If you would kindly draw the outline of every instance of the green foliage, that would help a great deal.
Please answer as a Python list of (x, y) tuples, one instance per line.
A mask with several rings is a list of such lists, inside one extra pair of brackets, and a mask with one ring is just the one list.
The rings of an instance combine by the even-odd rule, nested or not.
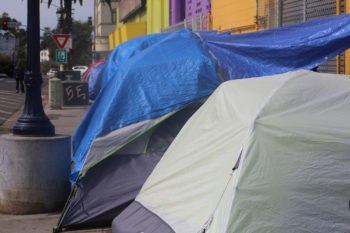
[[(60, 0), (60, 6), (63, 6), (66, 12), (66, 18), (64, 19), (62, 31), (65, 34), (69, 34), (70, 30), (70, 26), (72, 17), (72, 2), (76, 4), (77, 0)], [(111, 10), (111, 0), (104, 0), (108, 5), (110, 8)], [(48, 6), (49, 8), (53, 0), (48, 0)], [(83, 0), (79, 0), (79, 4), (82, 5), (83, 5)], [(43, 0), (40, 1), (43, 2)], [(93, 0), (88, 0), (91, 1)]]
[(73, 30), (72, 35), (74, 35), (75, 39), (73, 39), (73, 44), (72, 42), (73, 48), (72, 60), (70, 63), (71, 66), (80, 65), (87, 65), (87, 66), (91, 63), (92, 57), (91, 45), (92, 41), (91, 32), (92, 34), (92, 28), (88, 23), (87, 21), (83, 23), (79, 21), (74, 21), (73, 24)]
[[(72, 35), (75, 37), (72, 41), (73, 53), (69, 55), (72, 57), (72, 61), (69, 62), (70, 67), (77, 65), (89, 65), (91, 62), (91, 57), (92, 53), (91, 50), (92, 36), (91, 38), (92, 29), (91, 25), (89, 25), (87, 21), (85, 22), (75, 21), (73, 22)], [(50, 30), (50, 28), (44, 28), (43, 39), (41, 43), (41, 50), (45, 49), (49, 49), (50, 55), (49, 54), (50, 59), (50, 63), (55, 63), (55, 55), (57, 46), (52, 37), (52, 34), (58, 34), (59, 29)]]
[[(72, 57), (72, 60), (68, 62), (70, 67), (77, 65), (89, 65), (91, 62), (91, 54), (92, 56), (91, 47), (91, 35), (92, 29), (90, 25), (86, 22), (74, 21), (72, 27), (70, 27), (71, 23), (72, 9), (72, 3), (78, 2), (83, 5), (84, 0), (60, 0), (59, 2), (61, 6), (63, 6), (66, 11), (66, 18), (64, 19), (62, 31), (63, 34), (71, 34), (76, 36), (72, 43), (73, 45), (73, 53), (69, 54), (69, 57)], [(44, 38), (41, 44), (41, 49), (45, 49), (48, 48), (50, 52), (50, 61), (55, 62), (55, 51), (57, 47), (50, 35), (55, 33), (59, 34), (59, 27), (54, 30), (50, 31), (49, 29), (45, 29)], [(105, 0), (105, 1), (111, 8), (111, 0)], [(52, 0), (48, 0), (48, 7), (50, 7)]]

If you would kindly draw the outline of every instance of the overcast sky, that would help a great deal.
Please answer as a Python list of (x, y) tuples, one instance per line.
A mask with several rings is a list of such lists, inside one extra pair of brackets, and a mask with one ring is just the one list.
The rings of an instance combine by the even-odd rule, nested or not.
[[(11, 18), (14, 18), (22, 23), (22, 25), (27, 25), (27, 0), (0, 0), (0, 16), (3, 12), (7, 12)], [(40, 26), (43, 30), (44, 27), (49, 27), (52, 29), (56, 27), (57, 23), (57, 18), (56, 14), (57, 6), (59, 6), (60, 0), (52, 0), (52, 4), (49, 9), (47, 6), (47, 0), (43, 0), (43, 3), (40, 4)], [(79, 1), (75, 4), (73, 2), (72, 6), (74, 14), (73, 15), (74, 20), (79, 20), (83, 22), (87, 20), (89, 16), (93, 17), (93, 8), (94, 0), (83, 0), (83, 7), (78, 3)]]

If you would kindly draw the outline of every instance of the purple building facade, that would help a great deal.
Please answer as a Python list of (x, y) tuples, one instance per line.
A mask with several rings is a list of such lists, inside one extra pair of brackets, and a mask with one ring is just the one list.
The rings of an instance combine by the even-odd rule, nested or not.
[(169, 0), (169, 21), (169, 25), (173, 25), (178, 23), (184, 20), (185, 12), (185, 0)]
[(191, 19), (196, 17), (202, 14), (202, 15), (206, 16), (210, 11), (211, 13), (211, 0), (169, 0), (169, 24), (172, 25), (176, 24), (184, 20), (185, 19)]
[(198, 16), (202, 14), (202, 15), (206, 16), (211, 10), (211, 0), (186, 0), (185, 5), (186, 6), (185, 11), (185, 19), (190, 19)]

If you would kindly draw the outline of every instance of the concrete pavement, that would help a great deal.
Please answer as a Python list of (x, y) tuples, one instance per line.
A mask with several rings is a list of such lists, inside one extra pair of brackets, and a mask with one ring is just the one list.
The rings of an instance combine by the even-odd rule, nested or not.
[[(28, 215), (18, 215), (0, 214), (0, 233), (43, 233), (52, 232), (53, 228), (56, 224), (60, 215), (60, 211), (53, 213), (47, 213)], [(48, 105), (47, 87), (43, 87), (43, 102), (46, 115), (48, 116), (55, 127), (56, 134), (73, 135), (76, 129), (89, 109), (91, 105), (79, 106), (65, 106), (60, 109), (50, 109)], [(11, 133), (13, 127), (17, 121), (18, 117), (22, 114), (23, 108), (22, 108), (8, 119), (4, 124), (0, 125), (0, 134)], [(110, 233), (111, 229), (106, 229), (82, 230), (72, 232), (80, 233), (84, 232), (95, 233), (99, 232), (104, 233)]]

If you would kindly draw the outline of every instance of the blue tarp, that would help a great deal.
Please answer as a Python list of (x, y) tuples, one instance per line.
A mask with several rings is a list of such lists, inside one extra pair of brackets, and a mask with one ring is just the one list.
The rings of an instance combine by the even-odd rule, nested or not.
[(101, 89), (101, 84), (102, 78), (106, 64), (107, 63), (102, 63), (90, 69), (88, 84), (89, 88), (89, 99), (94, 100), (95, 100)]
[[(220, 83), (216, 74), (216, 62), (202, 44), (198, 36), (188, 30), (183, 30), (167, 35), (163, 33), (145, 37), (151, 41), (141, 40), (142, 46), (137, 47), (137, 51), (127, 53), (128, 59), (123, 60), (123, 65), (118, 66), (117, 72), (112, 72), (115, 68), (115, 56), (109, 56), (105, 71), (113, 76), (109, 80), (98, 96), (76, 132), (73, 139), (74, 156), (73, 160), (75, 166), (70, 180), (75, 180), (83, 164), (85, 157), (94, 138), (99, 135), (104, 134), (131, 124), (163, 115), (191, 103), (195, 100), (210, 95)], [(134, 44), (134, 40), (128, 42)]]
[(108, 83), (110, 79), (114, 77), (118, 69), (121, 65), (140, 52), (148, 48), (162, 40), (168, 36), (168, 34), (152, 34), (146, 36), (138, 37), (121, 44), (113, 50), (109, 57), (108, 61), (108, 65), (106, 70), (103, 75), (102, 84), (102, 88)]
[(301, 69), (311, 69), (327, 61), (349, 48), (350, 42), (350, 14), (344, 14), (342, 15), (318, 19), (274, 29), (242, 34), (218, 36), (206, 33), (201, 34), (203, 41), (211, 52), (215, 55), (221, 65), (224, 77), (230, 79), (257, 77), (278, 74)]
[[(254, 77), (277, 74), (300, 69), (310, 69), (321, 64), (350, 47), (350, 15), (341, 15), (307, 22), (270, 30), (236, 35), (218, 34), (211, 32), (198, 32), (200, 37), (186, 29), (168, 34), (155, 34), (134, 39), (120, 45), (113, 51), (108, 60), (102, 80), (103, 89), (74, 135), (73, 142), (75, 167), (71, 176), (71, 181), (75, 180), (82, 166), (93, 139), (98, 136), (130, 124), (163, 115), (186, 105), (196, 100), (211, 94), (220, 83), (217, 73), (221, 74), (224, 80)], [(218, 61), (220, 69), (216, 70)]]

